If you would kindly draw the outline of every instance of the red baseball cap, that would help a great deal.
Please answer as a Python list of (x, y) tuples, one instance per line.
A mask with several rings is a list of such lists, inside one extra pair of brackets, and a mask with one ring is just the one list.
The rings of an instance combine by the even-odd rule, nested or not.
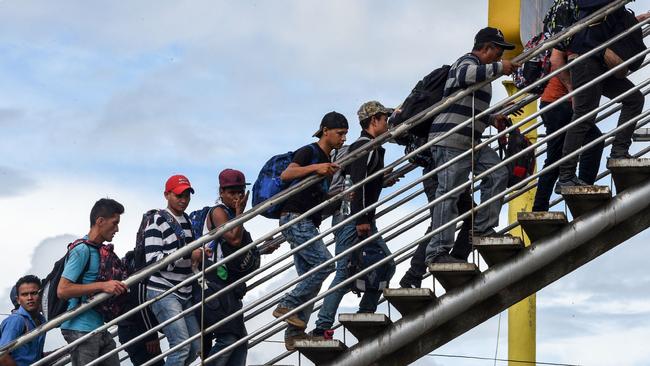
[(221, 188), (240, 186), (250, 185), (250, 183), (246, 183), (244, 174), (240, 171), (233, 169), (225, 169), (219, 173), (219, 184)]
[(188, 189), (189, 189), (192, 194), (194, 193), (194, 189), (192, 188), (188, 178), (183, 175), (172, 175), (167, 181), (165, 185), (165, 192), (172, 192), (176, 194), (181, 194)]

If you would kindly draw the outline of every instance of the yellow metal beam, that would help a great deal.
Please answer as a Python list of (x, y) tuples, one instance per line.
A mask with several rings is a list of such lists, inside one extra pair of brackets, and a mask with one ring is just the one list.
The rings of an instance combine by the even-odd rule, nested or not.
[[(534, 363), (536, 359), (536, 296), (532, 295), (508, 309), (508, 359)], [(521, 0), (489, 0), (488, 13), (488, 25), (500, 29), (503, 33), (506, 40), (516, 45), (515, 50), (504, 53), (504, 58), (512, 58), (521, 53), (523, 49), (520, 37), (520, 28)], [(531, 210), (536, 190), (532, 189), (509, 203), (509, 223), (516, 221), (517, 212)], [(522, 116), (512, 118), (515, 124), (536, 111), (537, 107), (536, 103), (532, 103), (525, 107)], [(530, 245), (530, 240), (520, 228), (513, 229), (512, 235), (521, 236), (526, 245)], [(517, 90), (512, 81), (504, 81), (504, 85), (509, 95), (514, 94)], [(527, 136), (534, 142), (537, 137), (537, 132), (533, 131)], [(509, 366), (517, 366), (521, 363), (510, 361)], [(532, 120), (527, 125), (532, 124), (536, 120)]]

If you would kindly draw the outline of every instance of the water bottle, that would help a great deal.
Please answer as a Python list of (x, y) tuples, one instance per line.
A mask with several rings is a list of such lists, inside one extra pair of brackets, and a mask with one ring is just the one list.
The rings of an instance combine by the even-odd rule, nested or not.
[[(349, 216), (351, 213), (351, 192), (347, 192), (349, 193), (344, 194), (342, 201), (340, 210), (341, 214), (345, 216)], [(351, 177), (348, 173), (345, 177), (344, 184), (344, 190), (348, 190), (353, 184)]]

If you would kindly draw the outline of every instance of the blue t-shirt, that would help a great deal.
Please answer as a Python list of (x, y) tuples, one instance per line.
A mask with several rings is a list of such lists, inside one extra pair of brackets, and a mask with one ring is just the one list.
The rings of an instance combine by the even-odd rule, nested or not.
[[(62, 276), (72, 282), (77, 282), (79, 278), (83, 275), (81, 284), (87, 284), (96, 282), (100, 264), (100, 258), (98, 249), (92, 246), (85, 244), (80, 244), (71, 250), (65, 265)], [(92, 331), (104, 324), (102, 315), (93, 309), (91, 309), (61, 324), (61, 329), (65, 329), (86, 332)], [(71, 298), (69, 302), (68, 310), (78, 306), (80, 298)], [(82, 273), (88, 261), (90, 260), (87, 272)], [(87, 302), (87, 296), (81, 298), (81, 302)]]
[[(0, 347), (5, 345), (11, 342), (30, 331), (36, 328), (36, 325), (30, 314), (21, 306), (16, 312), (8, 317), (0, 325)], [(35, 339), (17, 348), (9, 353), (18, 366), (29, 366), (42, 358), (45, 339), (45, 333), (43, 333)], [(43, 324), (45, 320), (43, 316), (39, 314), (39, 324)]]

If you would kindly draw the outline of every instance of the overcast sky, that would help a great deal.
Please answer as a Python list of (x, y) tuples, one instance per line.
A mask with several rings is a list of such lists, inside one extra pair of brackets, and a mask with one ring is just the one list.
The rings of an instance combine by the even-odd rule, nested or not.
[[(349, 138), (354, 139), (360, 132), (355, 113), (361, 103), (374, 98), (391, 107), (401, 102), (418, 79), (440, 65), (451, 62), (471, 48), (475, 32), (487, 25), (487, 1), (444, 1), (168, 1), (108, 2), (0, 0), (0, 153), (4, 158), (0, 164), (0, 205), (5, 213), (1, 221), (0, 294), (4, 310), (9, 307), (6, 291), (17, 278), (29, 272), (44, 276), (65, 250), (65, 244), (87, 232), (89, 209), (99, 197), (112, 197), (127, 206), (115, 244), (119, 255), (131, 248), (141, 214), (149, 208), (165, 206), (162, 193), (166, 177), (179, 172), (188, 176), (196, 190), (190, 210), (212, 203), (217, 195), (216, 174), (226, 167), (241, 169), (252, 182), (264, 162), (272, 155), (292, 150), (314, 140), (310, 137), (324, 114), (334, 109), (346, 115), (351, 125)], [(538, 361), (591, 365), (650, 365), (650, 350), (645, 343), (650, 337), (650, 274), (645, 271), (649, 237), (646, 232), (540, 292), (538, 296)], [(494, 318), (434, 353), (494, 357), (497, 342), (498, 318)], [(425, 356), (417, 365), (488, 365), (494, 362)], [(270, 343), (251, 349), (249, 362), (264, 362), (282, 346)], [(501, 319), (498, 357), (507, 358), (507, 312)], [(270, 220), (256, 219), (247, 226), (257, 236), (278, 225)], [(422, 198), (398, 210), (379, 224), (402, 216), (425, 203)], [(424, 232), (422, 226), (390, 245), (395, 249)], [(630, 7), (638, 12), (650, 10), (650, 0), (637, 0)], [(403, 149), (388, 145), (387, 161), (396, 159)], [(505, 90), (495, 82), (493, 101), (503, 98)], [(353, 311), (357, 298), (350, 295), (343, 304)], [(249, 330), (270, 320), (268, 314), (249, 325)], [(250, 293), (248, 301), (261, 295), (262, 289)], [(648, 77), (647, 72), (634, 76), (635, 82)], [(61, 341), (52, 334), (50, 345)]]

